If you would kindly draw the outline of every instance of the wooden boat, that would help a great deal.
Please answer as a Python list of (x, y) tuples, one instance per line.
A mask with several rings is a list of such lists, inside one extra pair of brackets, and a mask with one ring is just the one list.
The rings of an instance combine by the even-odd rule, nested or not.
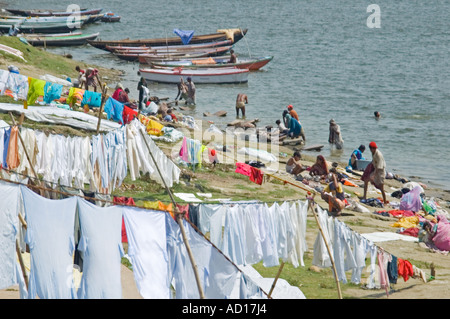
[(115, 13), (107, 12), (109, 13), (105, 13), (100, 19), (100, 21), (105, 22), (120, 22), (121, 17), (117, 15), (113, 14)]
[(216, 41), (204, 43), (193, 44), (183, 45), (161, 46), (135, 46), (137, 47), (129, 46), (105, 46), (108, 51), (114, 52), (122, 50), (123, 51), (137, 52), (142, 51), (140, 52), (151, 51), (164, 51), (168, 52), (177, 51), (184, 51), (209, 48), (226, 46), (230, 46), (233, 44), (231, 40), (226, 40), (222, 41)]
[(177, 47), (164, 47), (166, 48), (160, 47), (145, 48), (135, 49), (116, 49), (111, 53), (121, 53), (150, 54), (162, 54), (164, 55), (180, 53), (184, 54), (195, 53), (207, 52), (224, 54), (232, 48), (232, 46), (208, 47), (197, 47), (185, 48), (181, 46)]
[(272, 60), (274, 56), (269, 56), (258, 58), (239, 58), (238, 63), (228, 63), (229, 58), (226, 59), (220, 56), (218, 57), (209, 57), (208, 59), (194, 60), (179, 60), (155, 62), (151, 62), (151, 67), (171, 67), (173, 68), (182, 66), (184, 68), (194, 69), (207, 68), (235, 67), (245, 69), (249, 69), (250, 71), (254, 71), (258, 70), (264, 66)]
[[(89, 44), (95, 47), (103, 50), (107, 50), (105, 46), (150, 46), (148, 47), (156, 46), (183, 45), (182, 41), (180, 37), (169, 37), (165, 38), (141, 39), (132, 40), (134, 39), (112, 40), (100, 40), (88, 41)], [(229, 34), (225, 32), (218, 32), (209, 34), (199, 35), (194, 35), (188, 44), (193, 44), (217, 41), (230, 40), (234, 43), (238, 42), (247, 33), (247, 29), (239, 30), (241, 29), (232, 32), (232, 38), (229, 38)]]
[(143, 68), (139, 69), (140, 75), (150, 82), (169, 83), (179, 83), (181, 76), (187, 82), (187, 77), (191, 77), (193, 82), (196, 84), (219, 84), (244, 83), (248, 82), (248, 77), (249, 69), (240, 69), (231, 67), (233, 68), (198, 69), (168, 68), (165, 69), (161, 68), (157, 69), (149, 68)]
[[(32, 17), (12, 16), (0, 16), (0, 24), (20, 24), (25, 22), (30, 23), (57, 23), (66, 22), (69, 17), (59, 16)], [(85, 16), (80, 16), (80, 22), (87, 23), (96, 22), (96, 16), (87, 15)]]
[(99, 33), (88, 34), (76, 33), (70, 34), (72, 33), (66, 33), (68, 34), (63, 34), (59, 36), (50, 35), (50, 36), (43, 35), (39, 36), (24, 36), (28, 43), (34, 46), (69, 46), (82, 45), (87, 43), (87, 40), (92, 40), (98, 37)]
[(200, 49), (196, 50), (184, 51), (180, 51), (164, 52), (164, 50), (158, 51), (142, 52), (124, 51), (116, 50), (113, 54), (122, 59), (130, 61), (141, 61), (141, 59), (145, 60), (148, 65), (150, 61), (161, 61), (167, 59), (200, 58), (199, 57), (217, 56), (222, 55), (231, 50), (231, 46), (224, 46), (226, 47), (210, 48)]
[[(0, 32), (8, 33), (11, 28), (15, 26), (18, 29), (23, 33), (52, 33), (69, 32), (74, 30), (78, 28), (78, 26), (68, 24), (65, 22), (61, 22), (57, 23), (24, 23), (19, 25), (3, 24), (0, 23)], [(84, 24), (80, 23), (79, 28)]]
[(72, 12), (62, 11), (48, 10), (30, 9), (32, 10), (12, 9), (4, 9), (7, 11), (11, 13), (12, 14), (22, 16), (31, 16), (35, 17), (40, 16), (40, 17), (47, 16), (68, 16), (76, 14), (83, 15), (92, 15), (99, 14), (103, 9), (99, 8), (95, 9), (91, 9), (83, 8), (84, 9), (80, 9), (80, 11)]

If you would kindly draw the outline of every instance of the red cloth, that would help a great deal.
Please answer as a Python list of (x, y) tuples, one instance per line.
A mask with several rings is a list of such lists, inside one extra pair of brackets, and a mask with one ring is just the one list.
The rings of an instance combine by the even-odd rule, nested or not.
[[(133, 198), (129, 197), (130, 198), (124, 197), (114, 197), (113, 200), (114, 203), (117, 203), (130, 205), (135, 206), (135, 203)], [(126, 230), (123, 216), (122, 219), (122, 241), (123, 243), (127, 243), (128, 242), (127, 239)]]
[(236, 168), (235, 172), (238, 173), (245, 175), (250, 177), (251, 176), (251, 172), (252, 166), (249, 165), (244, 163), (238, 162), (236, 162)]
[(127, 124), (131, 122), (134, 118), (135, 117), (137, 117), (138, 113), (138, 112), (125, 105), (124, 104), (123, 114), (122, 116), (123, 120), (123, 124)]
[(409, 210), (389, 210), (388, 213), (393, 216), (396, 217), (400, 218), (403, 217), (408, 217), (415, 216), (415, 213)]
[(361, 180), (364, 181), (370, 181), (370, 177), (371, 173), (375, 170), (374, 167), (372, 163), (369, 163), (365, 169), (362, 176), (361, 175)]
[(403, 235), (408, 235), (414, 237), (418, 237), (419, 229), (420, 228), (414, 227), (406, 229), (402, 232), (399, 233)]
[(260, 185), (262, 184), (263, 180), (263, 174), (261, 170), (257, 168), (253, 167), (251, 167), (251, 172), (250, 179), (251, 181)]
[(411, 277), (414, 273), (413, 267), (411, 263), (407, 260), (405, 260), (398, 258), (398, 275), (403, 277), (404, 281), (406, 282), (409, 278), (410, 275)]

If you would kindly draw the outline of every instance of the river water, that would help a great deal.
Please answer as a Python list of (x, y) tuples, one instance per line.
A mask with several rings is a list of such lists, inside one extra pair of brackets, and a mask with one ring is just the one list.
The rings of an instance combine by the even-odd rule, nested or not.
[[(197, 85), (197, 106), (189, 114), (200, 118), (204, 112), (228, 111), (227, 118), (212, 118), (221, 129), (235, 117), (234, 105), (236, 95), (241, 92), (248, 94), (247, 119), (260, 119), (259, 126), (273, 125), (287, 105), (293, 104), (305, 129), (308, 144), (325, 144), (321, 152), (327, 159), (346, 161), (354, 149), (373, 140), (377, 143), (386, 160), (388, 171), (435, 186), (450, 190), (449, 140), (450, 106), (450, 65), (449, 60), (450, 32), (448, 20), (450, 2), (409, 0), (387, 1), (317, 1), (294, 0), (272, 1), (266, 0), (230, 1), (208, 0), (133, 1), (100, 0), (78, 3), (81, 7), (100, 8), (122, 16), (121, 23), (104, 23), (83, 27), (83, 33), (100, 32), (100, 39), (155, 38), (175, 36), (172, 29), (195, 30), (195, 34), (212, 33), (221, 28), (248, 28), (247, 36), (235, 45), (237, 55), (255, 57), (273, 55), (274, 59), (260, 71), (250, 73), (248, 84), (230, 85)], [(132, 97), (137, 98), (138, 64), (122, 61), (107, 52), (88, 46), (49, 49), (58, 53), (71, 53), (75, 59), (126, 71), (122, 84), (130, 88)], [(5, 1), (13, 8), (51, 8), (64, 10), (70, 2), (51, 0)], [(345, 143), (342, 151), (337, 152), (328, 146), (328, 123), (333, 117), (340, 126)], [(151, 95), (174, 98), (178, 90), (172, 85), (150, 84)], [(367, 11), (370, 4), (377, 4), (380, 11)], [(372, 114), (378, 110), (383, 116), (377, 121)], [(373, 22), (379, 22), (379, 28), (373, 28)], [(371, 19), (379, 12), (379, 20)], [(368, 149), (364, 156), (371, 158)]]

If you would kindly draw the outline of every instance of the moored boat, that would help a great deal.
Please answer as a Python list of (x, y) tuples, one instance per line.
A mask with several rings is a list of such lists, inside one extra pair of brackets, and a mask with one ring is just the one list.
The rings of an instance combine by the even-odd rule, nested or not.
[(4, 9), (14, 15), (27, 16), (37, 17), (39, 16), (43, 17), (47, 16), (69, 16), (77, 14), (82, 15), (93, 15), (98, 14), (103, 10), (102, 8), (90, 9), (84, 8), (79, 11), (72, 12), (68, 11), (43, 10), (37, 9), (26, 10), (18, 9)]
[(161, 68), (157, 69), (151, 68), (139, 68), (140, 75), (150, 82), (169, 83), (180, 83), (180, 76), (186, 81), (189, 76), (195, 84), (221, 84), (244, 83), (248, 82), (248, 77), (249, 69), (240, 69), (232, 67), (228, 68), (218, 68), (212, 69), (208, 68), (202, 69), (184, 69), (181, 67), (177, 68)]
[(203, 43), (182, 45), (158, 46), (106, 46), (107, 50), (112, 52), (119, 51), (129, 51), (135, 52), (142, 51), (140, 52), (149, 51), (164, 51), (168, 52), (177, 51), (186, 51), (190, 50), (210, 48), (226, 46), (230, 46), (234, 43), (230, 40), (225, 40), (221, 41), (216, 41)]
[(194, 69), (207, 68), (238, 67), (236, 68), (248, 69), (251, 71), (255, 71), (260, 69), (272, 60), (274, 56), (265, 56), (267, 57), (255, 58), (239, 58), (236, 63), (228, 63), (229, 58), (225, 59), (224, 57), (209, 57), (208, 59), (194, 60), (191, 59), (187, 60), (178, 60), (155, 62), (157, 61), (150, 62), (152, 67), (171, 67), (173, 68), (182, 66), (184, 68)]
[(215, 56), (219, 56), (224, 54), (230, 50), (231, 46), (224, 46), (226, 47), (210, 48), (201, 49), (186, 51), (173, 51), (165, 52), (164, 50), (158, 51), (126, 51), (116, 50), (113, 54), (122, 59), (130, 61), (139, 61), (144, 60), (147, 64), (151, 63), (148, 61), (162, 61), (168, 59), (196, 58), (202, 57)]
[[(150, 46), (148, 47), (155, 46), (183, 45), (182, 41), (180, 37), (168, 37), (166, 38), (138, 39), (134, 40), (133, 39), (113, 40), (100, 40), (88, 41), (89, 44), (95, 47), (103, 50), (107, 50), (105, 46)], [(234, 43), (238, 42), (247, 33), (247, 29), (232, 29), (232, 32), (219, 32), (208, 34), (198, 35), (194, 35), (188, 44), (193, 44), (217, 41), (230, 40)]]
[(61, 34), (58, 36), (51, 35), (47, 36), (48, 35), (32, 36), (24, 36), (27, 42), (34, 46), (69, 46), (82, 45), (87, 43), (87, 40), (92, 40), (98, 37), (99, 33), (88, 34), (76, 33), (71, 34), (70, 32), (66, 34)]
[(77, 24), (69, 24), (65, 22), (51, 23), (46, 22), (44, 23), (24, 23), (15, 25), (9, 24), (0, 24), (0, 32), (8, 33), (12, 28), (17, 28), (20, 32), (25, 33), (52, 33), (69, 32), (82, 27), (83, 23)]

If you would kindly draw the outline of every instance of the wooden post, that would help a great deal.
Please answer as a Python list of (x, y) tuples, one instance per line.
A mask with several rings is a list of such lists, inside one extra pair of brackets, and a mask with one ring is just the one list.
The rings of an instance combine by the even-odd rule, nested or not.
[(276, 276), (269, 292), (268, 297), (271, 298), (272, 293), (274, 289), (278, 279), (280, 276), (283, 268), (285, 264), (283, 261), (280, 266)]
[(96, 132), (97, 136), (99, 133), (101, 120), (103, 109), (104, 104), (109, 97), (110, 96), (104, 96), (106, 95), (102, 94), (101, 105), (99, 109), (98, 120), (97, 128)]
[[(16, 237), (16, 251), (21, 269), (27, 289), (28, 291), (28, 277), (22, 255), (20, 249), (20, 247), (18, 239)], [(27, 224), (24, 218), (23, 217), (19, 211), (18, 216), (19, 220), (25, 229), (27, 229)]]
[[(41, 183), (37, 174), (34, 169), (33, 163), (32, 162), (27, 151), (25, 144), (19, 130), (18, 135), (24, 150), (24, 152), (29, 163), (32, 171), (39, 184), (41, 184)], [(14, 127), (15, 126), (17, 125), (13, 116), (11, 112), (9, 112), (9, 114), (13, 123)], [(43, 191), (41, 191), (41, 195), (43, 196)], [(23, 118), (20, 120), (23, 121)]]
[(314, 216), (320, 232), (322, 236), (324, 241), (331, 261), (335, 279), (337, 287), (339, 300), (340, 299), (342, 299), (342, 295), (339, 282), (335, 265), (333, 256), (330, 248), (326, 239), (324, 235), (324, 233), (317, 216), (314, 210), (313, 204), (314, 195), (312, 198), (308, 198), (308, 205), (312, 212)]
[(189, 256), (194, 273), (199, 293), (201, 299), (205, 299), (196, 263), (194, 258), (187, 238), (182, 220), (183, 219), (176, 205), (176, 203), (172, 193), (166, 183), (157, 163), (154, 158), (152, 153), (146, 140), (143, 132), (140, 128), (139, 130), (150, 154), (153, 162), (154, 163), (159, 175), (161, 178), (174, 206), (174, 210), (176, 217), (177, 222), (180, 227), (184, 243)]
[(19, 261), (20, 266), (23, 274), (24, 280), (28, 291), (28, 277), (22, 255), (20, 251), (19, 243), (17, 237), (16, 240), (16, 250)]

